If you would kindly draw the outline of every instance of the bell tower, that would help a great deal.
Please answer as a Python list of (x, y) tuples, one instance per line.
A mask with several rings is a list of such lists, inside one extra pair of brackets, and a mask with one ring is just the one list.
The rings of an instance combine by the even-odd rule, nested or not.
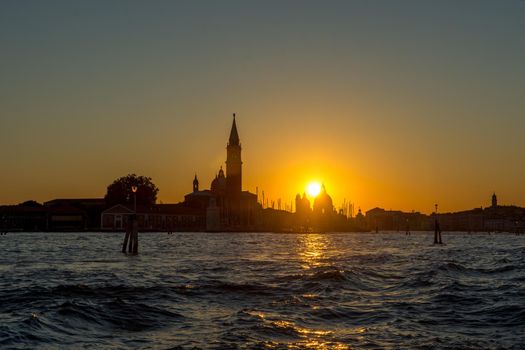
[(229, 138), (229, 141), (227, 145), (226, 176), (226, 180), (227, 194), (232, 197), (236, 197), (239, 196), (242, 190), (242, 171), (241, 150), (241, 146), (236, 125), (235, 112), (233, 115), (233, 121)]
[(199, 190), (199, 182), (197, 178), (197, 177), (196, 173), (193, 181), (193, 192), (198, 192)]
[(496, 208), (498, 206), (497, 201), (497, 197), (495, 193), (495, 191), (492, 196), (492, 200), (491, 203), (492, 201), (491, 205), (492, 203), (492, 208)]

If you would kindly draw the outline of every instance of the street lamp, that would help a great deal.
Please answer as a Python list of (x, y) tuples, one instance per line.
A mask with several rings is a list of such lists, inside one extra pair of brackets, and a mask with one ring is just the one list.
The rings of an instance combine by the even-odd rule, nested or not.
[(138, 189), (139, 188), (135, 185), (134, 184), (131, 188), (132, 191), (134, 195), (134, 208), (135, 214), (137, 210), (136, 205), (136, 193)]

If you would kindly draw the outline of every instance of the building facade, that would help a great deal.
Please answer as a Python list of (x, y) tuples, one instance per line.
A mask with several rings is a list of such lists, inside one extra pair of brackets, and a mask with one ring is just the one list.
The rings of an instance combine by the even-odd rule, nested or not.
[(118, 204), (102, 212), (101, 217), (101, 229), (104, 231), (123, 231), (127, 226), (128, 221), (131, 215), (137, 214), (138, 227), (140, 231), (170, 232), (181, 231), (204, 231), (206, 228), (206, 218), (202, 211), (179, 204), (157, 204), (149, 208), (145, 207), (137, 207), (137, 212), (124, 205)]
[(262, 208), (257, 200), (257, 195), (250, 192), (242, 190), (242, 149), (236, 123), (236, 118), (234, 113), (232, 125), (226, 149), (226, 173), (221, 166), (212, 182), (209, 190), (200, 190), (198, 178), (196, 174), (193, 181), (193, 191), (185, 196), (184, 204), (189, 207), (201, 210), (206, 217), (206, 229), (210, 231), (231, 231), (254, 230), (260, 222)]

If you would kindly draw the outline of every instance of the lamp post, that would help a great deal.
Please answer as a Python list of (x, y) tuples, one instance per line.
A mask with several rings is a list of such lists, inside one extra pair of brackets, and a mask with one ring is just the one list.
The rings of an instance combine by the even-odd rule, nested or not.
[[(130, 215), (122, 248), (122, 252), (125, 253), (127, 247), (129, 253), (138, 254), (138, 232), (136, 200), (136, 193), (138, 189), (138, 186), (132, 184), (131, 189), (134, 199), (134, 214)], [(127, 245), (129, 241), (129, 246)]]
[(134, 196), (134, 208), (135, 214), (137, 210), (136, 205), (136, 193), (138, 189), (139, 188), (135, 185), (134, 184), (131, 188), (132, 191)]

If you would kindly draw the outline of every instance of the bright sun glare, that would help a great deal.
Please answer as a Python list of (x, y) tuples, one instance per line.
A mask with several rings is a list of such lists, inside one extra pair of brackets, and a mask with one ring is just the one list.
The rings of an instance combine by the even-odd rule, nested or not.
[(307, 185), (307, 189), (306, 190), (309, 196), (310, 195), (311, 197), (315, 197), (320, 193), (321, 189), (321, 185), (317, 182), (312, 182)]

